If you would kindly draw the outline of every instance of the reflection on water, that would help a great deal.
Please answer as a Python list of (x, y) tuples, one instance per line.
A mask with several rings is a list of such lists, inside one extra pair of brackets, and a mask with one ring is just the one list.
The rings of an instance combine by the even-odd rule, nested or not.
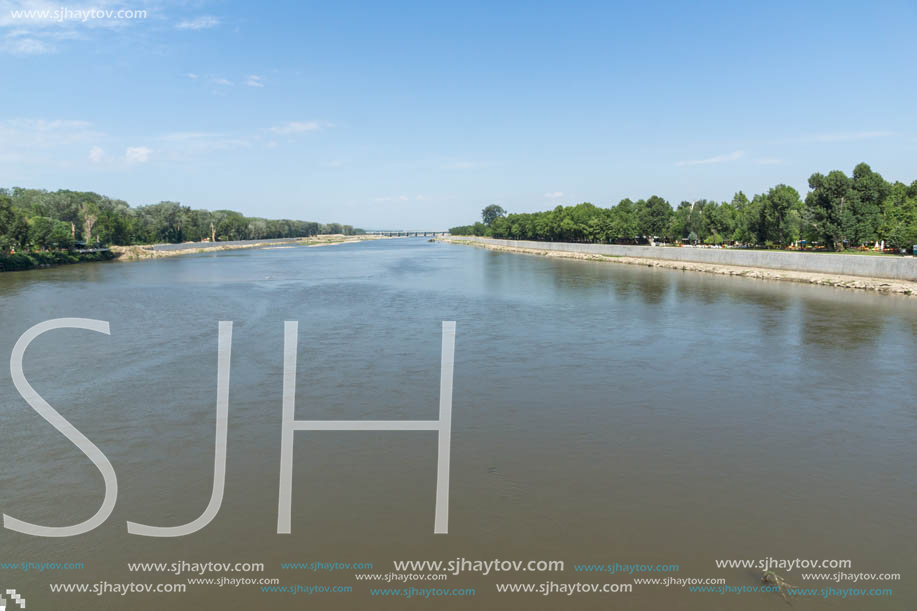
[[(227, 252), (127, 264), (95, 264), (0, 275), (0, 356), (8, 355), (22, 331), (49, 318), (76, 316), (110, 321), (111, 337), (68, 329), (41, 337), (30, 346), (24, 368), (34, 388), (105, 452), (119, 476), (119, 505), (104, 527), (77, 539), (47, 540), (0, 531), (4, 561), (84, 562), (86, 569), (60, 576), (59, 582), (184, 582), (164, 575), (131, 575), (126, 562), (265, 562), (265, 574), (287, 585), (351, 585), (355, 593), (318, 601), (319, 608), (404, 608), (403, 601), (370, 599), (351, 573), (307, 574), (280, 570), (280, 562), (373, 562), (377, 573), (391, 572), (393, 559), (561, 559), (568, 564), (566, 574), (450, 577), (448, 586), (477, 588), (477, 599), (453, 600), (436, 608), (609, 608), (603, 596), (582, 595), (573, 603), (537, 596), (493, 596), (495, 582), (630, 582), (622, 576), (584, 577), (572, 564), (679, 564), (679, 577), (726, 577), (730, 585), (758, 585), (751, 572), (715, 570), (714, 559), (779, 557), (851, 558), (856, 572), (901, 572), (893, 598), (869, 600), (869, 609), (895, 609), (917, 597), (913, 527), (917, 417), (913, 371), (917, 349), (917, 310), (912, 300), (826, 288), (640, 267), (503, 254), (417, 239), (297, 249)], [(9, 515), (50, 526), (82, 521), (96, 511), (104, 488), (93, 465), (23, 402), (4, 368), (0, 373), (0, 423), (5, 433), (0, 479), (0, 510)], [(435, 419), (438, 405), (440, 320), (457, 320), (450, 535), (432, 536), (437, 441), (433, 432), (304, 432), (296, 433), (292, 535), (276, 536), (284, 320), (300, 321), (296, 414), (299, 419)], [(205, 530), (176, 541), (127, 536), (125, 520), (166, 527), (192, 521), (207, 507), (212, 478), (217, 326), (219, 320), (234, 320), (226, 493), (221, 512)], [(630, 609), (768, 609), (783, 601), (748, 595), (738, 603), (670, 588), (644, 588), (613, 604)], [(210, 588), (168, 598), (174, 608), (274, 609), (257, 587)], [(155, 609), (165, 602), (162, 596), (67, 598), (72, 609)], [(29, 573), (15, 577), (36, 610), (62, 604), (47, 592), (48, 574)], [(812, 609), (864, 609), (838, 600), (805, 600)]]

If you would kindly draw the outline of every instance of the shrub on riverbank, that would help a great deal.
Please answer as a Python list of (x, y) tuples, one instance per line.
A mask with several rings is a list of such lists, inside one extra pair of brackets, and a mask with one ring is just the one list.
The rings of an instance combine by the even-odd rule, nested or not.
[(55, 252), (49, 251), (47, 252), (37, 252), (26, 254), (20, 254), (0, 255), (0, 271), (18, 271), (31, 269), (39, 267), (85, 262), (89, 262), (110, 260), (114, 258), (113, 252), (73, 253), (65, 251)]

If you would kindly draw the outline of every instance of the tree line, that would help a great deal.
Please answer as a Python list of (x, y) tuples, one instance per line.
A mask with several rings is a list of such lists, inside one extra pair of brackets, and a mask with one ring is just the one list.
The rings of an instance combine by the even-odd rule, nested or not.
[(636, 201), (625, 199), (611, 208), (601, 208), (587, 202), (571, 206), (559, 205), (550, 211), (508, 214), (498, 205), (490, 205), (482, 211), (482, 222), (450, 229), (451, 234), (487, 236), (508, 239), (605, 243), (686, 242), (711, 245), (734, 244), (780, 248), (804, 242), (833, 250), (870, 246), (883, 241), (886, 247), (910, 249), (917, 243), (917, 179), (909, 185), (899, 182), (890, 183), (862, 162), (848, 175), (841, 171), (812, 174), (808, 181), (809, 191), (804, 200), (794, 188), (781, 184), (750, 199), (740, 190), (729, 203), (702, 199), (694, 202), (683, 201), (675, 209), (664, 199), (654, 196)]
[(60, 190), (54, 191), (18, 188), (0, 189), (0, 255), (14, 251), (68, 249), (78, 245), (127, 245), (215, 240), (219, 241), (309, 237), (320, 234), (361, 234), (363, 230), (337, 223), (326, 224), (296, 220), (247, 217), (237, 211), (193, 209), (176, 202), (166, 201), (151, 205), (132, 207), (126, 202), (90, 192)]

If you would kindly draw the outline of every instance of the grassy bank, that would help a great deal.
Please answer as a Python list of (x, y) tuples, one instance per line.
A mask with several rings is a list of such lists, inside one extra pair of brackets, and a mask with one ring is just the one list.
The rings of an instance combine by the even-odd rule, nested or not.
[(48, 251), (23, 254), (0, 255), (0, 272), (9, 271), (17, 271), (75, 263), (104, 261), (114, 259), (114, 254), (110, 252), (80, 253), (73, 253), (65, 251), (53, 252)]

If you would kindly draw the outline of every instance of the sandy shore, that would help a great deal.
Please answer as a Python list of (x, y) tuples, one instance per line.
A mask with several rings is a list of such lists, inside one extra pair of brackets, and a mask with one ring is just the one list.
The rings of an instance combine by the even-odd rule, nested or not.
[(665, 260), (657, 259), (542, 250), (535, 248), (507, 247), (500, 245), (449, 239), (449, 237), (435, 239), (443, 242), (484, 248), (497, 251), (541, 256), (637, 265), (675, 270), (703, 272), (768, 280), (777, 280), (870, 291), (907, 296), (917, 296), (917, 283), (900, 280), (843, 275), (791, 271), (752, 267)]
[(138, 260), (171, 257), (192, 254), (254, 248), (277, 248), (283, 245), (313, 247), (328, 246), (383, 238), (379, 236), (347, 236), (339, 235), (321, 235), (308, 238), (292, 238), (288, 241), (280, 242), (276, 241), (264, 242), (253, 241), (243, 244), (231, 244), (223, 245), (208, 243), (198, 248), (185, 248), (178, 250), (157, 250), (148, 245), (130, 246), (112, 246), (111, 251), (115, 253), (117, 261), (134, 261)]

